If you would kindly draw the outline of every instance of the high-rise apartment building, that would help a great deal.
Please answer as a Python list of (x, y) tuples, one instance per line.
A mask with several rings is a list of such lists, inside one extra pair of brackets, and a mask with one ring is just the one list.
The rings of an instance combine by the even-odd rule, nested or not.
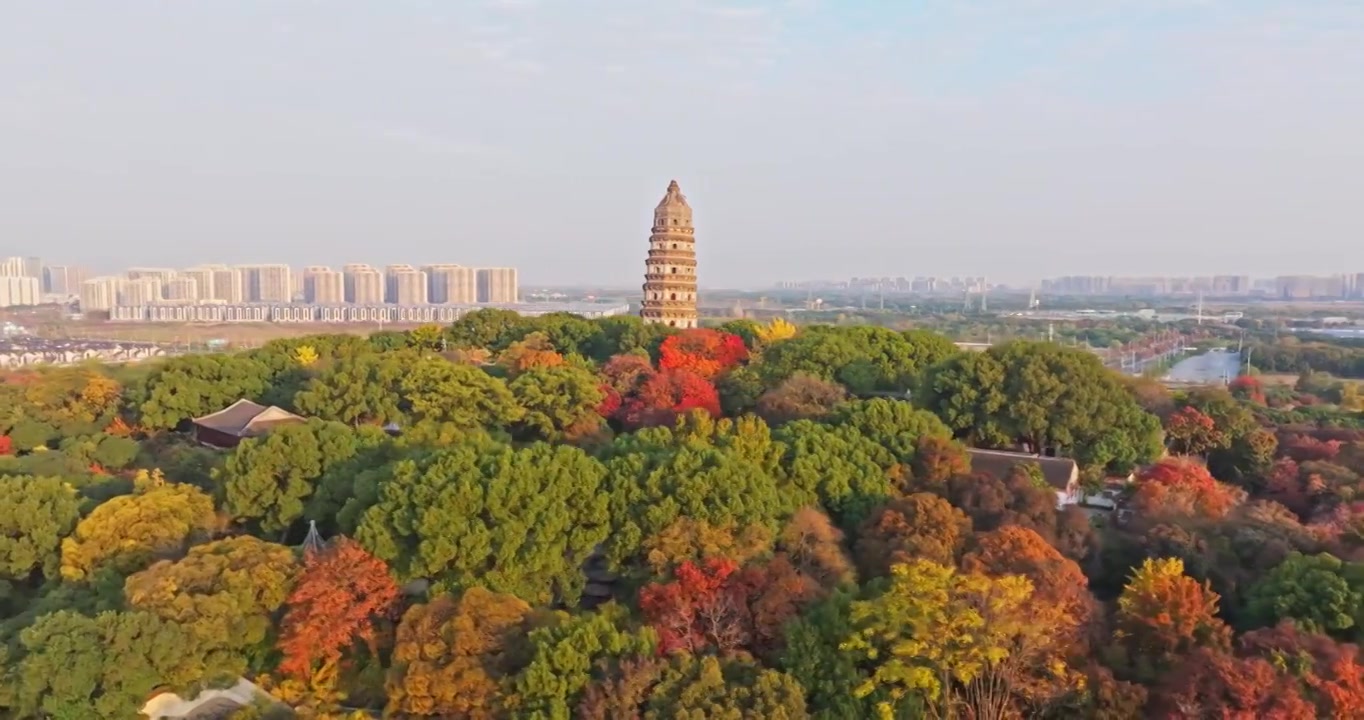
[(198, 299), (202, 301), (217, 300), (215, 289), (216, 270), (211, 267), (199, 266), (180, 271), (179, 277), (192, 279), (195, 283)]
[(279, 264), (254, 265), (238, 266), (242, 279), (243, 292), (246, 302), (273, 303), (288, 303), (293, 301), (292, 273), (290, 266)]
[(428, 282), (428, 301), (437, 304), (472, 304), (478, 301), (477, 273), (475, 269), (452, 264), (426, 265), (421, 269), (426, 273)]
[(665, 196), (656, 207), (646, 261), (646, 271), (640, 315), (644, 322), (664, 324), (680, 328), (696, 328), (698, 322), (697, 299), (697, 268), (692, 210), (675, 180), (668, 186)]
[(348, 303), (360, 305), (377, 305), (383, 303), (385, 292), (385, 282), (384, 275), (376, 269), (366, 264), (348, 264), (343, 267), (344, 285), (344, 300)]
[(178, 274), (178, 270), (167, 268), (135, 267), (125, 271), (126, 278), (130, 280), (137, 280), (147, 278), (155, 278), (159, 280), (163, 286)]
[(164, 286), (164, 298), (168, 301), (173, 301), (181, 303), (198, 302), (201, 298), (196, 278), (185, 275), (180, 275), (169, 280)]
[(515, 268), (481, 268), (476, 271), (477, 285), (477, 301), (481, 303), (514, 303), (518, 301), (518, 293), (517, 272)]
[(0, 258), (0, 277), (25, 277), (27, 269), (25, 258), (19, 256)]
[(43, 284), (45, 292), (60, 295), (73, 295), (79, 293), (81, 285), (87, 277), (87, 271), (83, 268), (72, 266), (59, 266), (55, 265), (43, 267)]
[(39, 279), (21, 275), (5, 275), (0, 277), (0, 307), (31, 306), (40, 304), (42, 300), (41, 285)]
[(163, 298), (163, 284), (161, 278), (154, 276), (146, 276), (135, 279), (130, 279), (123, 283), (119, 291), (118, 305), (129, 306), (139, 306), (159, 303)]
[(385, 270), (385, 302), (390, 304), (407, 305), (422, 305), (427, 304), (428, 295), (427, 290), (427, 274), (409, 265), (390, 265)]
[(305, 302), (314, 304), (331, 305), (338, 305), (344, 302), (345, 298), (344, 276), (342, 272), (334, 271), (327, 267), (321, 266), (312, 266), (304, 269), (302, 276), (303, 287), (302, 292)]
[(119, 298), (121, 287), (126, 281), (118, 277), (104, 276), (90, 279), (81, 283), (79, 291), (79, 301), (82, 312), (107, 311), (119, 304)]

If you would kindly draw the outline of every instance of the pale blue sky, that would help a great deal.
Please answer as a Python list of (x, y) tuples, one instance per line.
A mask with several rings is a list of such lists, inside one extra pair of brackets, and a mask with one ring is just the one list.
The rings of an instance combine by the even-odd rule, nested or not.
[(675, 177), (695, 207), (703, 286), (759, 286), (778, 280), (876, 275), (981, 274), (1012, 283), (1061, 274), (1364, 272), (1364, 3), (1357, 0), (690, 0), (46, 1), (0, 0), (0, 255), (33, 251), (53, 261), (104, 266), (243, 262), (516, 265), (526, 283), (591, 282), (628, 286), (640, 282), (651, 208)]

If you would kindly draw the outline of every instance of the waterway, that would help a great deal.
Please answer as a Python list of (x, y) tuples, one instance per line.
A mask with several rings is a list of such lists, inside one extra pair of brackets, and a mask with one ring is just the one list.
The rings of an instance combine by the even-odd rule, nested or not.
[(1235, 378), (1239, 373), (1241, 362), (1241, 353), (1229, 351), (1213, 351), (1184, 358), (1171, 367), (1164, 380), (1183, 383), (1222, 383)]

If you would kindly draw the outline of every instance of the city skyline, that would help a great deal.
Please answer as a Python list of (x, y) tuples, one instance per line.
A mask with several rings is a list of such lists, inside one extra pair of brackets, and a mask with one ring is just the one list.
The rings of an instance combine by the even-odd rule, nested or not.
[(705, 213), (700, 254), (708, 287), (758, 287), (786, 278), (861, 275), (884, 266), (945, 276), (979, 274), (1015, 284), (1089, 272), (1215, 274), (1227, 265), (1253, 275), (1320, 273), (1332, 266), (1364, 267), (1364, 217), (1356, 211), (1364, 118), (1364, 4), (1340, 1), (1174, 0), (1146, 3), (1025, 2), (860, 4), (775, 0), (662, 4), (488, 0), (426, 6), (403, 2), (335, 7), (247, 2), (130, 9), (117, 5), (21, 4), (0, 25), (0, 70), (18, 80), (0, 84), (0, 194), (7, 198), (0, 229), (6, 253), (34, 250), (90, 263), (195, 264), (206, 249), (227, 262), (338, 263), (367, 255), (381, 261), (458, 256), (470, 265), (519, 267), (526, 283), (630, 285), (637, 274), (638, 231), (659, 188), (675, 176)]

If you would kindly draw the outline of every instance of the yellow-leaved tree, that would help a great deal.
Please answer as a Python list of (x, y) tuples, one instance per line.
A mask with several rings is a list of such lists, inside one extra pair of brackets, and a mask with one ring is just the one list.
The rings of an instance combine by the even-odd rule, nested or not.
[(166, 482), (158, 470), (150, 473), (142, 471), (135, 480), (136, 494), (115, 497), (97, 507), (77, 524), (73, 533), (61, 542), (61, 575), (67, 581), (85, 581), (101, 567), (108, 566), (124, 574), (135, 572), (159, 557), (181, 553), (194, 542), (211, 536), (218, 523), (212, 499), (195, 486)]
[(755, 330), (757, 337), (762, 344), (767, 345), (794, 337), (797, 332), (796, 326), (783, 318), (775, 317), (768, 324), (758, 326)]
[(319, 359), (319, 354), (313, 346), (309, 345), (301, 345), (294, 351), (294, 359), (301, 367), (310, 367), (316, 364)]
[(861, 698), (881, 689), (892, 699), (877, 705), (883, 719), (894, 718), (898, 703), (921, 703), (929, 717), (995, 719), (1031, 714), (1075, 687), (1079, 676), (1064, 663), (1065, 645), (1056, 639), (1070, 635), (1076, 620), (1059, 607), (1033, 602), (1033, 582), (1017, 574), (998, 577), (966, 572), (918, 558), (891, 568), (890, 583), (878, 597), (854, 603), (851, 617), (856, 631), (841, 647), (846, 651), (863, 654), (875, 667), (871, 677), (854, 691)]

